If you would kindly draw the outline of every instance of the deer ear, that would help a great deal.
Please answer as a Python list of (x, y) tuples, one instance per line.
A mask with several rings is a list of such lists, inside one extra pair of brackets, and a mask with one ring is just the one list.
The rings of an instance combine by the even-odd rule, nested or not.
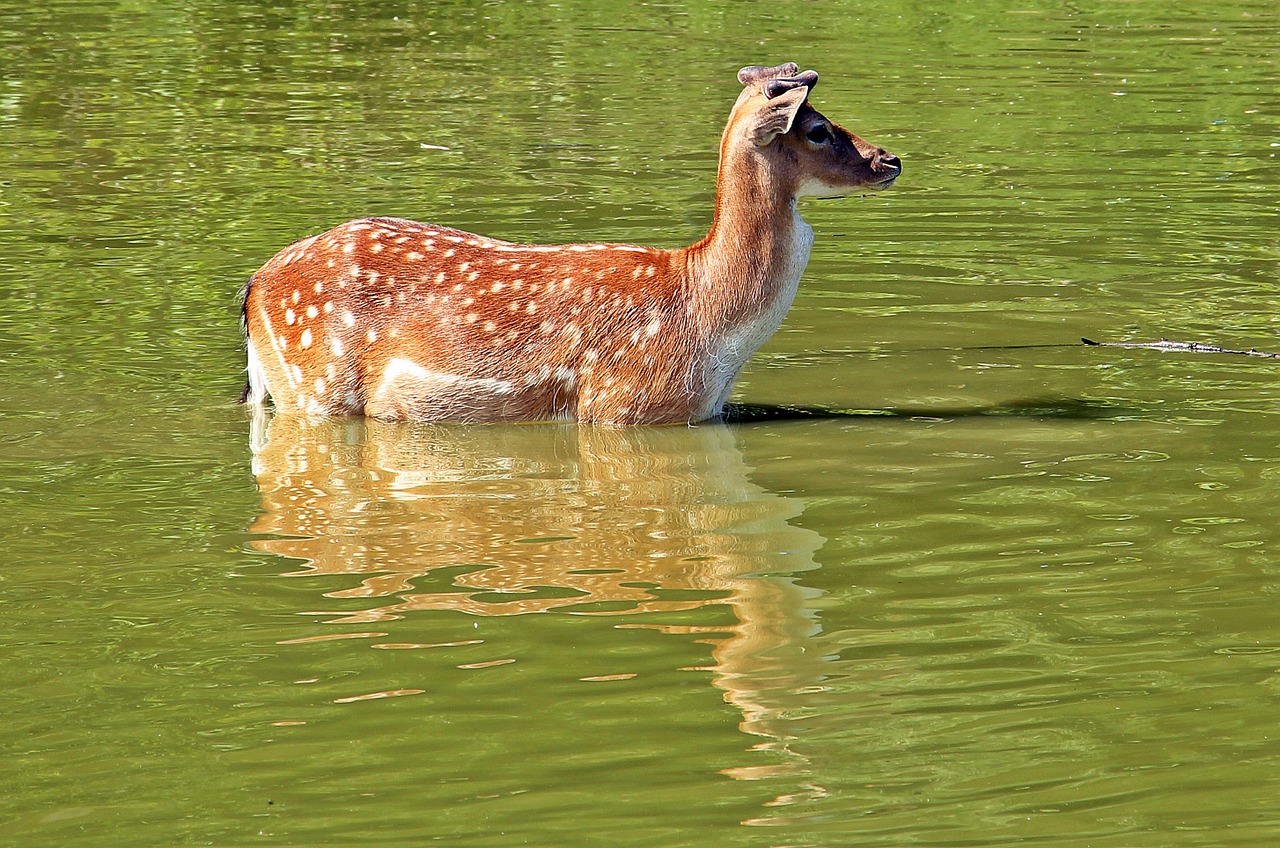
[(759, 146), (767, 146), (777, 137), (786, 133), (790, 130), (799, 109), (808, 96), (808, 88), (801, 86), (784, 92), (766, 101), (752, 119), (748, 133), (753, 143)]

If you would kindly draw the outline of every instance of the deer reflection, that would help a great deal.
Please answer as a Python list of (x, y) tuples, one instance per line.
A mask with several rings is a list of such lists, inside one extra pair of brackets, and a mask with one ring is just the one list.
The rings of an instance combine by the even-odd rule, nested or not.
[[(383, 621), (416, 610), (456, 610), (487, 616), (563, 610), (592, 615), (692, 609), (719, 603), (732, 606), (737, 624), (706, 629), (713, 646), (715, 683), (744, 714), (743, 730), (767, 738), (761, 747), (786, 749), (775, 716), (802, 704), (805, 689), (821, 680), (820, 660), (803, 649), (815, 626), (805, 604), (813, 594), (787, 575), (813, 568), (821, 536), (788, 523), (801, 512), (800, 502), (775, 495), (752, 483), (732, 430), (723, 426), (606, 429), (559, 425), (473, 426), (391, 423), (368, 419), (314, 419), (259, 415), (254, 422), (254, 467), (264, 511), (251, 527), (259, 550), (304, 561), (291, 575), (352, 575), (355, 585), (329, 593), (330, 597), (370, 599), (368, 608), (337, 620), (350, 623)], [(765, 776), (777, 770), (731, 771), (737, 777)], [(684, 633), (693, 628), (641, 624)]]

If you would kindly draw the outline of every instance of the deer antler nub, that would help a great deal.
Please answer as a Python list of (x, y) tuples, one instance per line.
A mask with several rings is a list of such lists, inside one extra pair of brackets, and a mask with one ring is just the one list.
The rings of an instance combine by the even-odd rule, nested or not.
[(792, 76), (799, 72), (799, 66), (793, 62), (789, 62), (774, 67), (756, 66), (748, 66), (741, 69), (737, 76), (740, 83), (745, 86), (766, 80)]
[(769, 68), (761, 66), (749, 66), (739, 70), (738, 80), (745, 86), (756, 84), (760, 86), (766, 98), (771, 100), (788, 91), (801, 87), (812, 90), (818, 82), (818, 75), (814, 70), (799, 71), (799, 66), (794, 63), (787, 63)]

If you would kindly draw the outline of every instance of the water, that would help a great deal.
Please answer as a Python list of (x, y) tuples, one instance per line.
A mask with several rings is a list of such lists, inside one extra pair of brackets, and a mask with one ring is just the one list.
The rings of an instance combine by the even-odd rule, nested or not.
[[(6, 844), (854, 845), (1271, 846), (1280, 838), (1276, 494), (1280, 473), (1277, 365), (1271, 359), (1078, 346), (1080, 336), (1115, 341), (1167, 338), (1278, 350), (1277, 12), (1261, 1), (1177, 9), (1142, 1), (1054, 7), (818, 4), (523, 7), (511, 4), (45, 4), (0, 12), (0, 479), (5, 716), (0, 831)], [(743, 64), (793, 60), (823, 74), (814, 98), (827, 115), (903, 157), (906, 172), (892, 193), (804, 206), (819, 239), (795, 309), (740, 382), (739, 401), (846, 410), (846, 417), (617, 431), (550, 425), (478, 427), (253, 419), (233, 403), (243, 378), (235, 292), (255, 267), (288, 241), (360, 214), (400, 214), (519, 241), (623, 240), (671, 246), (696, 240), (708, 225), (716, 140)]]

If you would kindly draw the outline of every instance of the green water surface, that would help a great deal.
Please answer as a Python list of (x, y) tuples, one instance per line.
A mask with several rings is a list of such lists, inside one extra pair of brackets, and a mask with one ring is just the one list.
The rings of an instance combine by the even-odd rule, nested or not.
[[(1273, 2), (849, 3), (121, 2), (56, 1), (0, 8), (0, 837), (4, 845), (896, 846), (1272, 846), (1280, 843), (1280, 360), (1081, 345), (1080, 336), (1116, 341), (1171, 339), (1280, 351), (1280, 12)], [(515, 241), (609, 240), (675, 246), (699, 239), (710, 219), (717, 142), (743, 65), (793, 61), (820, 71), (819, 109), (905, 161), (898, 187), (877, 196), (801, 205), (818, 238), (795, 308), (738, 384), (737, 401), (843, 410), (848, 416), (621, 430), (560, 425), (448, 426), (253, 418), (234, 403), (244, 377), (236, 292), (253, 270), (289, 241), (364, 214), (412, 217)]]

